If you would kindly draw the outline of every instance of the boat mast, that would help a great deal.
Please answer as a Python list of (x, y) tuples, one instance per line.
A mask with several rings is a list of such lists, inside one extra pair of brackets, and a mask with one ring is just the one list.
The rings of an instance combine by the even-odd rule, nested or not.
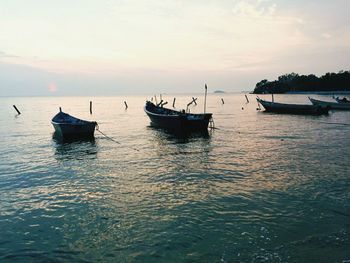
[(207, 86), (205, 83), (205, 92), (204, 105), (204, 115), (206, 112), (206, 104), (207, 90)]

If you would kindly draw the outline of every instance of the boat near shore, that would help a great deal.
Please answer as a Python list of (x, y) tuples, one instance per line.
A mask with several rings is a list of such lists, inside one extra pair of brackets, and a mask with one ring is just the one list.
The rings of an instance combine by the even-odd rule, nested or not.
[(312, 104), (316, 106), (327, 107), (334, 110), (350, 110), (350, 103), (349, 101), (347, 102), (339, 100), (340, 101), (332, 102), (319, 100), (312, 98), (308, 97)]
[(97, 122), (93, 121), (88, 121), (79, 119), (61, 111), (59, 113), (54, 116), (51, 122), (55, 130), (56, 135), (57, 135), (63, 138), (86, 138), (93, 137), (94, 135), (95, 128), (97, 124)]
[(185, 112), (185, 110), (179, 111), (165, 108), (158, 104), (157, 105), (150, 101), (147, 101), (144, 110), (150, 119), (152, 126), (159, 127), (176, 132), (204, 131), (208, 129), (209, 122), (212, 118), (212, 113), (194, 114)]
[(266, 112), (271, 112), (275, 113), (288, 114), (309, 115), (319, 115), (328, 114), (328, 112), (330, 108), (326, 106), (317, 105), (301, 104), (291, 104), (272, 102), (257, 98), (258, 103), (262, 105), (265, 109)]

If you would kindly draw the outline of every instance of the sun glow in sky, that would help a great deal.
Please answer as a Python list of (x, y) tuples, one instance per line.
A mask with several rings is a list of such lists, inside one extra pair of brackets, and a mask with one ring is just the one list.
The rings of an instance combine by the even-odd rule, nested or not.
[(350, 2), (346, 0), (325, 1), (273, 0), (200, 0), (185, 1), (177, 0), (147, 0), (64, 0), (58, 1), (36, 0), (1, 0), (0, 7), (0, 95), (37, 95), (48, 92), (47, 83), (55, 83), (56, 93), (60, 95), (138, 93), (201, 91), (206, 81), (212, 89), (221, 89), (229, 91), (252, 90), (257, 82), (264, 78), (273, 79), (284, 73), (296, 72), (302, 74), (321, 74), (343, 70), (349, 70), (350, 52), (350, 17), (347, 13), (350, 7)]

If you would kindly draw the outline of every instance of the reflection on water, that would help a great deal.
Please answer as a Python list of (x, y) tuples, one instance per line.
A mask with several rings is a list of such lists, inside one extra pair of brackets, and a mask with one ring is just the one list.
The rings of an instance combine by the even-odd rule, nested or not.
[(175, 133), (159, 128), (149, 126), (147, 127), (148, 137), (152, 146), (149, 150), (149, 158), (153, 158), (158, 167), (153, 172), (154, 175), (148, 179), (154, 182), (160, 182), (164, 183), (169, 182), (173, 182), (186, 180), (191, 178), (183, 174), (187, 170), (191, 169), (194, 167), (200, 171), (204, 168), (208, 160), (208, 155), (211, 148), (211, 137), (208, 131), (204, 132), (194, 132), (183, 134)]
[(197, 131), (185, 131), (179, 132), (169, 131), (169, 130), (158, 127), (152, 126), (147, 126), (147, 129), (154, 131), (152, 134), (161, 140), (165, 139), (168, 140), (172, 141), (175, 143), (187, 143), (195, 139), (210, 139), (210, 136), (212, 132), (212, 130), (207, 130), (209, 129)]
[(64, 138), (64, 139), (60, 136), (54, 133), (53, 136), (53, 145), (55, 149), (55, 157), (59, 160), (77, 159), (80, 160), (89, 159), (95, 159), (98, 151), (98, 147), (94, 137), (82, 138)]

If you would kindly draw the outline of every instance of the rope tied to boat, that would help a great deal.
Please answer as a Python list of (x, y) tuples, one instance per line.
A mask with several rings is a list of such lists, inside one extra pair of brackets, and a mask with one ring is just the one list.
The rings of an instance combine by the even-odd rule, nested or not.
[(213, 117), (210, 117), (209, 122), (209, 128), (211, 129), (215, 129), (215, 125)]
[[(99, 126), (97, 122), (96, 123), (95, 129), (105, 137), (110, 140), (116, 143), (122, 145), (120, 144), (123, 144), (107, 135), (99, 129)], [(187, 165), (179, 163), (179, 162), (174, 160), (168, 159), (165, 160), (167, 161), (174, 164), (176, 166), (178, 166), (182, 168), (183, 169), (187, 169), (188, 167)], [(232, 182), (231, 180), (221, 177), (218, 176), (213, 174), (208, 174), (212, 177), (218, 180), (224, 180), (222, 181)], [(139, 152), (140, 150), (136, 148), (132, 147), (129, 147), (132, 149)], [(212, 118), (211, 118), (213, 125), (212, 129), (219, 129), (215, 127), (214, 128), (214, 123)]]
[[(122, 143), (109, 136), (100, 130), (98, 123), (96, 121), (96, 125), (95, 127), (96, 131), (97, 131), (101, 134), (106, 138), (116, 143), (121, 145)], [(130, 147), (132, 149), (136, 151), (140, 151), (140, 150), (136, 148)]]
[(218, 130), (220, 129), (216, 127), (215, 124), (213, 117), (212, 116), (209, 120), (209, 129), (212, 130)]

